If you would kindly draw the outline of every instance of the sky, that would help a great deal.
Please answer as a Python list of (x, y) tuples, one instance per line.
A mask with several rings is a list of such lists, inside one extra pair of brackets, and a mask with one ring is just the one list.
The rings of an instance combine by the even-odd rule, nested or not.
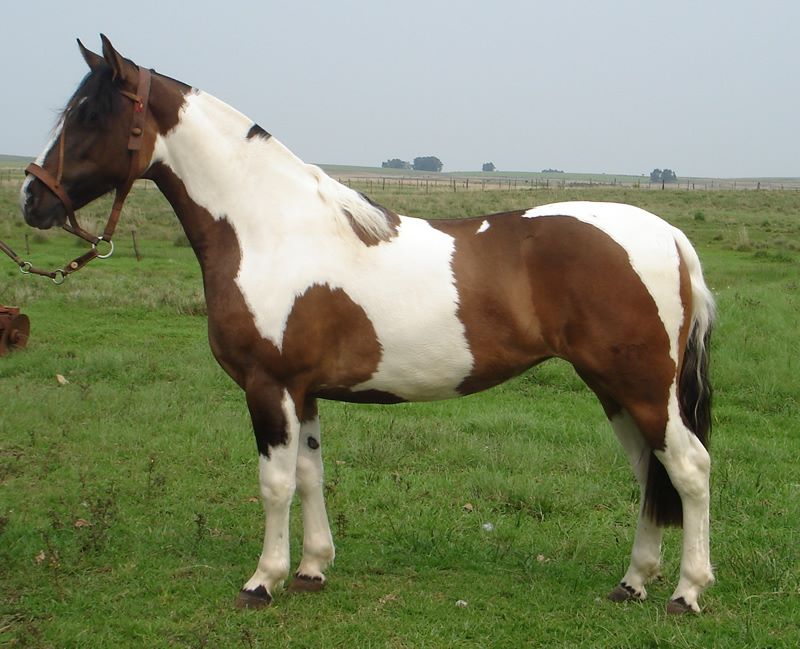
[(206, 1), (31, 1), (4, 3), (0, 28), (0, 69), (4, 81), (0, 106), (0, 153), (35, 156), (43, 149), (58, 113), (87, 71), (74, 39), (99, 52), (101, 31), (128, 58), (215, 95), (253, 119), (308, 163), (379, 166), (386, 159), (436, 155), (447, 171), (472, 171), (489, 161), (504, 171), (537, 171), (547, 168), (586, 173), (647, 174), (654, 168), (670, 168), (680, 176), (743, 177), (800, 177), (800, 79), (800, 3), (795, 0), (616, 0), (464, 0)]

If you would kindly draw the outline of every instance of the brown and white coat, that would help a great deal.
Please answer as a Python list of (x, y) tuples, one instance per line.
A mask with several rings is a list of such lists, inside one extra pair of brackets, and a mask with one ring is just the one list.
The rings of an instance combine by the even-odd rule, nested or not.
[[(321, 448), (317, 398), (384, 403), (450, 398), (489, 388), (553, 356), (568, 360), (599, 398), (640, 482), (643, 499), (631, 563), (612, 599), (645, 598), (645, 582), (658, 572), (662, 524), (682, 521), (684, 528), (683, 560), (671, 610), (698, 610), (698, 594), (713, 580), (709, 556), (709, 456), (705, 447), (709, 400), (706, 345), (714, 308), (695, 252), (683, 233), (654, 215), (629, 205), (580, 202), (563, 203), (476, 218), (430, 221), (395, 214), (326, 176), (319, 168), (304, 163), (250, 119), (211, 95), (154, 73), (141, 176), (154, 180), (175, 210), (200, 261), (208, 307), (210, 344), (217, 361), (245, 392), (259, 451), (259, 475), (267, 522), (261, 559), (238, 599), (245, 606), (267, 603), (289, 574), (289, 505), (296, 489), (303, 503), (304, 543), (296, 584), (318, 587), (335, 553), (323, 501)], [(81, 48), (92, 70), (63, 113), (72, 139), (67, 142), (63, 184), (78, 208), (118, 184), (127, 159), (121, 161), (124, 135), (113, 128), (131, 108), (108, 93), (107, 85), (130, 90), (138, 70), (105, 40), (103, 58)], [(32, 177), (22, 189), (22, 209), (29, 223), (45, 228), (64, 221), (58, 200)], [(106, 97), (109, 128), (94, 128), (88, 115)], [(39, 159), (42, 166), (54, 165), (52, 142)]]

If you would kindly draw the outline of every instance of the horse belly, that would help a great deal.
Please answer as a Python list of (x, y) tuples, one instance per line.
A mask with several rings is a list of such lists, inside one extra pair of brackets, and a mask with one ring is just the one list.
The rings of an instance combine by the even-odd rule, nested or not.
[(472, 355), (462, 332), (458, 331), (460, 322), (450, 322), (446, 319), (437, 323), (425, 322), (417, 329), (410, 325), (404, 329), (401, 322), (391, 330), (375, 329), (383, 351), (380, 363), (372, 377), (366, 381), (351, 388), (355, 392), (373, 390), (394, 395), (406, 401), (421, 401), (443, 399), (459, 396), (458, 387), (470, 373), (472, 366)]

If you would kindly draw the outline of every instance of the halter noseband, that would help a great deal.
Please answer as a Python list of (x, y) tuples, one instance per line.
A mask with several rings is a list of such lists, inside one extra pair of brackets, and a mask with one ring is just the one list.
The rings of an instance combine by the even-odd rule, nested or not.
[[(73, 204), (61, 182), (64, 163), (65, 126), (59, 135), (58, 164), (55, 176), (38, 164), (32, 163), (26, 167), (25, 172), (37, 178), (60, 200), (66, 211), (68, 222), (63, 225), (64, 229), (92, 244), (91, 249), (68, 264), (66, 268), (53, 271), (46, 271), (33, 267), (31, 263), (23, 260), (0, 240), (0, 249), (16, 262), (22, 272), (50, 277), (55, 283), (62, 283), (66, 276), (80, 269), (95, 258), (107, 258), (114, 252), (112, 237), (119, 220), (124, 202), (138, 176), (139, 155), (142, 145), (150, 94), (151, 74), (149, 70), (140, 67), (137, 91), (135, 94), (125, 90), (118, 91), (134, 103), (134, 109), (129, 133), (128, 150), (131, 154), (128, 177), (124, 183), (117, 188), (114, 202), (103, 233), (98, 236), (93, 235), (82, 228), (77, 221)], [(97, 249), (100, 240), (110, 244), (110, 250), (105, 254), (100, 254)]]

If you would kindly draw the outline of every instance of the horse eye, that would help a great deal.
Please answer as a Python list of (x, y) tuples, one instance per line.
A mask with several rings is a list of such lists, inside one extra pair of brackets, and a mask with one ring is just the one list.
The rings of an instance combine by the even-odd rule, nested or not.
[(86, 103), (82, 102), (79, 106), (77, 116), (79, 124), (80, 123), (91, 126), (95, 125), (99, 117), (98, 111), (94, 108), (87, 105)]

